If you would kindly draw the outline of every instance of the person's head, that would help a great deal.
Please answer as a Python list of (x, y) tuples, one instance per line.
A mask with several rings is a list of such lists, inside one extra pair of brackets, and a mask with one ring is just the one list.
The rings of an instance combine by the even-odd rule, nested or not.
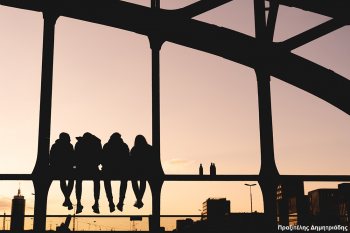
[(110, 137), (109, 141), (112, 142), (121, 142), (122, 141), (121, 136), (118, 132), (114, 132), (116, 133), (113, 133)]
[(109, 139), (114, 140), (121, 139), (122, 137), (123, 136), (119, 134), (121, 133), (116, 133), (118, 132), (114, 133), (113, 133)]
[(60, 132), (59, 139), (65, 142), (70, 142), (70, 137), (68, 133), (62, 132), (61, 134)]
[(84, 132), (83, 138), (91, 138), (93, 135), (91, 133), (87, 132), (85, 134)]
[(135, 141), (134, 146), (143, 146), (148, 145), (148, 144), (145, 137), (142, 135), (138, 135), (135, 137)]

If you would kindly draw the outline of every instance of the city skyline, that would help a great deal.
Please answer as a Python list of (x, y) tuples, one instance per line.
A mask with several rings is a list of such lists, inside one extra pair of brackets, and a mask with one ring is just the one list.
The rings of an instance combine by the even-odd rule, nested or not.
[[(288, 202), (295, 199), (287, 205), (287, 213), (278, 212), (283, 216), (288, 213), (295, 218), (286, 218), (287, 223), (283, 222), (278, 222), (282, 227), (290, 225), (310, 225), (310, 216), (314, 216), (314, 221), (323, 221), (327, 220), (329, 214), (332, 217), (330, 221), (345, 221), (345, 225), (349, 224), (347, 218), (342, 218), (339, 211), (339, 220), (335, 219), (333, 205), (338, 201), (338, 205), (346, 205), (338, 210), (344, 212), (348, 207), (346, 203), (347, 197), (345, 196), (349, 191), (349, 183), (343, 183), (335, 188), (331, 189), (327, 188), (323, 188), (307, 191), (305, 197), (308, 197), (308, 209), (298, 210), (298, 203), (304, 195), (298, 197), (298, 189), (304, 190), (303, 185), (291, 186), (293, 184), (286, 182), (286, 189), (277, 190), (278, 195), (276, 201), (278, 203), (283, 199)], [(133, 215), (134, 223), (129, 215), (124, 218), (112, 218), (116, 221), (110, 222), (111, 216), (103, 215), (99, 218), (91, 218), (81, 217), (70, 213), (61, 217), (49, 218), (47, 225), (48, 230), (59, 226), (69, 214), (72, 218), (69, 227), (76, 230), (89, 230), (91, 226), (98, 230), (127, 230), (130, 226), (130, 230), (135, 229), (143, 230), (147, 229), (147, 223), (142, 221), (148, 218), (148, 215)], [(230, 206), (230, 202), (236, 200), (231, 200), (224, 197), (209, 197), (202, 201), (201, 217), (188, 215), (186, 220), (192, 219), (188, 226), (194, 226), (193, 223), (197, 224), (203, 221), (217, 221), (226, 218), (225, 216), (245, 216), (249, 219), (249, 214), (253, 214), (251, 218), (256, 218), (257, 214), (261, 214), (261, 212), (254, 211), (248, 212), (232, 212)], [(184, 214), (177, 217), (169, 217), (163, 216), (162, 218), (168, 220), (163, 220), (162, 222), (166, 230), (170, 230), (177, 229), (178, 225), (177, 220), (185, 220)], [(19, 187), (17, 195), (13, 196), (12, 207), (13, 210), (14, 201), (18, 201), (17, 199), (24, 199), (24, 204), (26, 201), (25, 197), (21, 195), (21, 191)], [(31, 217), (27, 213), (25, 229), (32, 229)], [(3, 226), (8, 230), (10, 226), (10, 220), (3, 217)], [(318, 200), (324, 204), (322, 204), (317, 201), (312, 201), (313, 198), (318, 197), (319, 193), (323, 193), (322, 199)], [(21, 213), (16, 212), (17, 221), (21, 221)], [(21, 211), (20, 203), (16, 203), (16, 211)], [(303, 218), (299, 220), (299, 215), (303, 212)], [(323, 215), (316, 215), (320, 210)], [(7, 218), (11, 218), (9, 214), (6, 214)], [(188, 224), (187, 220), (183, 224)], [(333, 194), (327, 196), (327, 193)], [(330, 212), (327, 216), (327, 210)], [(131, 220), (124, 221), (129, 218)], [(175, 226), (175, 219), (176, 221), (176, 229)], [(332, 223), (337, 225), (337, 222)], [(130, 224), (128, 227), (128, 221)]]
[[(198, 174), (199, 163), (205, 164), (205, 173), (209, 174), (209, 163), (216, 162), (218, 174), (258, 174), (260, 166), (260, 153), (256, 78), (253, 70), (217, 57), (166, 42), (161, 51), (161, 156), (165, 174)], [(121, 133), (126, 143), (132, 148), (135, 135), (142, 134), (151, 142), (151, 65), (149, 44), (146, 37), (117, 29), (61, 17), (57, 20), (56, 29), (51, 144), (57, 139), (60, 132), (70, 133), (74, 145), (75, 137), (89, 131), (100, 137), (103, 145), (114, 131)], [(0, 29), (3, 33), (0, 39), (0, 76), (3, 80), (1, 107), (6, 110), (0, 123), (0, 137), (3, 143), (0, 149), (3, 162), (0, 166), (2, 173), (31, 173), (35, 162), (37, 148), (42, 40), (42, 14), (0, 6)], [(277, 79), (271, 78), (275, 155), (280, 174), (334, 174), (349, 175), (347, 165), (350, 160), (348, 156), (350, 131), (349, 116), (323, 101)], [(189, 193), (176, 192), (194, 187), (202, 193), (189, 196), (197, 200), (213, 192), (239, 200), (245, 200), (231, 205), (237, 210), (250, 211), (248, 191), (243, 182), (209, 182), (197, 183), (165, 182), (162, 193), (162, 213), (192, 212), (196, 210), (194, 203), (185, 199)], [(350, 47), (347, 42), (350, 38), (349, 25), (293, 51), (348, 78), (350, 73), (348, 66)], [(254, 32), (252, 1), (237, 0), (195, 18), (234, 29), (253, 36)], [(280, 41), (327, 20), (326, 17), (282, 6), (277, 23), (275, 41)], [(49, 194), (48, 214), (66, 212), (61, 206), (62, 198), (58, 188), (58, 183), (54, 182)], [(145, 197), (149, 201), (142, 211), (132, 211), (133, 195), (128, 187), (127, 196), (130, 208), (124, 213), (150, 213), (150, 203), (149, 186)], [(263, 211), (261, 191), (258, 185), (253, 191), (257, 210)], [(179, 5), (170, 1), (162, 1), (162, 8), (175, 8), (194, 1), (184, 1)], [(28, 197), (34, 192), (31, 182), (22, 181), (28, 190)], [(83, 192), (92, 198), (92, 185), (86, 184)], [(17, 182), (1, 181), (16, 190)], [(91, 214), (90, 201), (86, 200), (86, 214)], [(309, 183), (309, 191), (320, 184)], [(173, 203), (187, 203), (182, 208)], [(107, 203), (100, 203), (107, 208), (103, 211), (108, 214)], [(0, 198), (7, 198), (1, 189)], [(114, 191), (118, 182), (113, 182)], [(105, 197), (101, 188), (101, 199)], [(295, 19), (291, 25), (289, 18)], [(20, 69), (14, 64), (21, 64)]]

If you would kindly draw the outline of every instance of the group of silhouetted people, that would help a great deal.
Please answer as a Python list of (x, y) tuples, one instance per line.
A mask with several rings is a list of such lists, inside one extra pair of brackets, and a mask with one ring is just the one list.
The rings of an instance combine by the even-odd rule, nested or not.
[[(110, 212), (115, 211), (115, 205), (113, 201), (111, 182), (112, 178), (116, 177), (120, 178), (119, 201), (117, 205), (118, 210), (123, 211), (124, 202), (127, 185), (128, 177), (132, 177), (132, 186), (136, 199), (134, 206), (140, 209), (144, 205), (142, 201), (145, 191), (147, 178), (157, 173), (159, 167), (152, 146), (148, 144), (144, 136), (140, 135), (136, 136), (133, 148), (129, 151), (128, 145), (124, 142), (119, 133), (113, 133), (107, 143), (102, 147), (101, 140), (93, 134), (87, 132), (81, 137), (76, 137), (77, 141), (74, 148), (70, 141), (70, 135), (63, 132), (51, 147), (49, 165), (53, 174), (60, 175), (66, 175), (69, 177), (75, 177), (76, 183), (76, 196), (77, 202), (76, 209), (76, 213), (81, 213), (83, 209), (81, 202), (82, 190), (82, 179), (92, 179), (94, 184), (94, 196), (95, 202), (92, 208), (95, 213), (99, 213), (100, 181), (101, 174), (103, 178), (106, 195), (109, 202), (109, 206)], [(74, 178), (68, 180), (64, 179), (60, 179), (60, 186), (65, 198), (63, 205), (70, 210), (74, 208), (70, 198), (74, 185)], [(98, 169), (101, 164), (103, 169)]]

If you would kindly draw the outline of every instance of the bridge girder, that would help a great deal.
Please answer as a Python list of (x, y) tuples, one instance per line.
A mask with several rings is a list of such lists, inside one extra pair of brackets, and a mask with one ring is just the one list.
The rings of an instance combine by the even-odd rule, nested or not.
[[(346, 0), (324, 0), (320, 1), (308, 0), (277, 0), (278, 3), (286, 6), (298, 8), (303, 10), (312, 12), (330, 17), (336, 19), (341, 22), (343, 23), (350, 24), (350, 16), (349, 12), (350, 6), (350, 1)], [(266, 0), (269, 1), (273, 1), (271, 0)]]
[[(148, 36), (158, 34), (163, 40), (212, 54), (244, 65), (252, 68), (261, 70), (277, 78), (316, 96), (331, 104), (350, 115), (350, 81), (334, 72), (308, 60), (294, 54), (275, 43), (265, 43), (244, 34), (225, 28), (191, 19), (183, 16), (179, 10), (155, 10), (145, 7), (121, 1), (110, 0), (98, 1), (74, 0), (58, 0), (52, 1), (30, 0), (0, 0), (0, 4), (23, 9), (43, 12), (51, 11), (62, 16), (122, 29)], [(287, 2), (291, 4), (294, 0), (280, 0), (281, 5)], [(295, 8), (298, 1), (294, 1)]]

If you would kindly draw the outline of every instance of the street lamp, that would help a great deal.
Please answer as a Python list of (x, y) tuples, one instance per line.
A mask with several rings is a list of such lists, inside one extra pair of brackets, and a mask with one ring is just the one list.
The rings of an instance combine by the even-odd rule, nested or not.
[(251, 187), (257, 185), (255, 184), (246, 184), (244, 185), (249, 186), (250, 192), (250, 198), (251, 210), (251, 214), (253, 212), (252, 203), (252, 196)]

